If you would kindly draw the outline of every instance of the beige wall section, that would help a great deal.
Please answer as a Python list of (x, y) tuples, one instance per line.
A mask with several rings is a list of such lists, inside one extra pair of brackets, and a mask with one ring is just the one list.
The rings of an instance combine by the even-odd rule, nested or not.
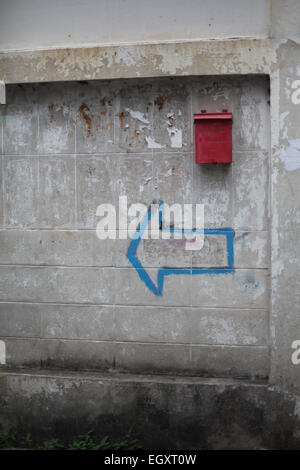
[(213, 38), (252, 37), (267, 37), (269, 32), (270, 8), (270, 0), (228, 0), (224, 1), (214, 0), (70, 0), (0, 0), (0, 50), (17, 50), (46, 48), (92, 46), (111, 43), (113, 44), (173, 40), (189, 40)]

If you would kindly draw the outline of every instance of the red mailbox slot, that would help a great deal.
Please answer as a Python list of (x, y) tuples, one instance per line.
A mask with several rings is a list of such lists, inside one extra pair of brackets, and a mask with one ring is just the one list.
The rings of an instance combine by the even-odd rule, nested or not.
[(227, 112), (211, 113), (202, 112), (201, 114), (194, 114), (195, 136), (195, 159), (197, 164), (218, 163), (232, 163), (232, 113)]

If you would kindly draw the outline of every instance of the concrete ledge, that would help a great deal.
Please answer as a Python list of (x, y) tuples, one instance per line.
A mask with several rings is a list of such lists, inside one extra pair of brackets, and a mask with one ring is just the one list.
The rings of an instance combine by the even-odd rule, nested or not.
[(193, 377), (155, 376), (141, 376), (122, 374), (79, 373), (31, 370), (33, 371), (4, 371), (0, 373), (1, 408), (0, 417), (2, 428), (9, 429), (18, 433), (31, 432), (34, 437), (41, 439), (60, 438), (66, 440), (92, 429), (100, 436), (108, 434), (113, 438), (118, 438), (132, 428), (134, 436), (138, 438), (145, 449), (242, 449), (265, 448), (296, 448), (300, 444), (297, 432), (298, 420), (295, 414), (296, 405), (293, 399), (284, 394), (274, 390), (265, 383), (250, 383), (246, 381), (215, 379), (201, 379)]
[(30, 51), (0, 52), (0, 62), (1, 78), (6, 84), (20, 83), (103, 79), (193, 75), (260, 74), (269, 74), (276, 47), (279, 42), (274, 40), (266, 39), (236, 39), (232, 40), (218, 40), (171, 43), (123, 45), (85, 48), (57, 49)]
[(140, 374), (171, 374), (233, 378), (258, 379), (265, 379), (269, 372), (269, 354), (267, 346), (242, 346), (208, 345), (181, 343), (181, 344), (146, 342), (90, 341), (76, 340), (0, 337), (6, 343), (6, 362), (8, 367), (58, 369), (74, 370), (78, 371), (87, 370), (116, 372), (116, 371)]

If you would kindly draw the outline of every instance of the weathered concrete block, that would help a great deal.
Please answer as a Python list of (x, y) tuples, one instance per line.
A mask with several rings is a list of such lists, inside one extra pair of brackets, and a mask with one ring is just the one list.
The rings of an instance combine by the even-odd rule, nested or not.
[(227, 377), (241, 377), (255, 379), (266, 379), (269, 374), (269, 355), (267, 347), (228, 347), (223, 346), (219, 347), (201, 346), (191, 345), (191, 369), (197, 371), (198, 375), (203, 375)]
[(199, 344), (224, 345), (265, 345), (267, 341), (267, 311), (261, 310), (180, 308), (176, 307), (153, 307), (97, 306), (59, 305), (12, 303), (1, 303), (0, 308), (0, 328), (2, 336), (25, 337), (31, 337), (109, 341), (115, 340), (120, 341)]
[(28, 105), (29, 104), (38, 104), (38, 97), (39, 89), (42, 85), (39, 83), (19, 83), (17, 84), (12, 84), (6, 85), (6, 93), (7, 103), (14, 104)]
[(36, 104), (7, 104), (5, 107), (3, 121), (3, 151), (5, 154), (16, 155), (34, 155), (37, 153), (38, 143), (38, 113)]
[(153, 98), (153, 138), (154, 142), (149, 147), (156, 151), (160, 151), (161, 149), (179, 151), (191, 151), (191, 125), (190, 102), (190, 96), (188, 92), (188, 84), (179, 81), (175, 89), (172, 81), (161, 83)]
[[(116, 253), (118, 252), (118, 246), (121, 240), (111, 240), (109, 239), (102, 241), (98, 239), (94, 230), (64, 231), (66, 230), (28, 230), (24, 231), (6, 230), (0, 230), (0, 244), (2, 248), (0, 252), (0, 264), (21, 264), (71, 266), (114, 266)], [(119, 256), (123, 255), (127, 260), (126, 253), (126, 247), (123, 247), (124, 253), (119, 252)]]
[(185, 249), (186, 241), (185, 239), (179, 240), (172, 238), (169, 240), (154, 240), (149, 238), (148, 240), (145, 239), (140, 243), (137, 254), (141, 262), (144, 267), (191, 267), (192, 252)]
[(0, 244), (1, 248), (0, 253), (0, 264), (42, 264), (39, 260), (43, 252), (39, 245), (40, 245), (40, 232), (31, 230), (0, 230)]
[(114, 193), (114, 185), (115, 183), (113, 175), (114, 167), (114, 157), (100, 156), (77, 156), (76, 172), (77, 180), (77, 218), (78, 228), (85, 228), (96, 229), (97, 222), (100, 220), (96, 215), (97, 206), (104, 203), (114, 204), (115, 200)]
[(42, 350), (40, 346), (40, 340), (36, 338), (11, 338), (7, 337), (2, 339), (5, 343), (6, 349), (6, 363), (8, 367), (40, 367), (42, 362)]
[[(133, 267), (128, 259), (127, 254), (131, 239), (120, 239), (117, 231), (115, 239), (109, 238), (101, 241), (96, 234), (96, 230), (39, 230), (0, 230), (0, 264), (65, 266), (124, 267)], [(144, 261), (142, 257), (142, 249), (138, 248), (138, 253)]]
[[(119, 343), (116, 347), (116, 367), (121, 370), (133, 372), (142, 371), (145, 373), (159, 373), (176, 371), (182, 374), (201, 375), (205, 375), (219, 377), (239, 377), (264, 378), (268, 377), (268, 352), (267, 348), (241, 347), (229, 348), (231, 347), (196, 346), (147, 343), (146, 344), (130, 343)], [(232, 360), (233, 356), (236, 360)]]
[(185, 373), (189, 370), (190, 356), (190, 346), (180, 344), (172, 345), (149, 343), (126, 343), (116, 343), (116, 355), (115, 359), (116, 363), (116, 368), (123, 371), (132, 372), (142, 371), (145, 373), (157, 373), (177, 371), (179, 373)]
[(118, 203), (120, 196), (127, 196), (128, 208), (129, 208), (131, 204), (142, 203), (148, 207), (153, 201), (153, 166), (152, 157), (147, 155), (129, 156), (123, 155), (121, 154), (112, 161), (111, 164), (114, 168), (115, 187), (116, 195), (116, 202)]
[(39, 339), (11, 338), (5, 338), (7, 357), (7, 365), (10, 367), (41, 367), (76, 370), (76, 369), (105, 370), (109, 369), (113, 366), (114, 350), (114, 343), (93, 341), (93, 342), (84, 341)]
[(119, 101), (117, 109), (116, 107), (115, 129), (116, 143), (120, 151), (135, 152), (148, 152), (152, 153), (151, 146), (153, 130), (153, 102), (151, 92), (151, 83), (146, 82), (144, 83), (136, 82), (130, 84), (126, 81), (119, 93)]
[(212, 235), (206, 235), (204, 238), (204, 243), (203, 247), (199, 250), (192, 250), (192, 267), (223, 267), (228, 265), (227, 247), (227, 243), (226, 236)]
[(233, 221), (235, 229), (254, 230), (265, 230), (268, 226), (268, 153), (264, 152), (239, 152), (234, 153), (232, 166), (233, 176)]
[[(113, 306), (98, 306), (58, 305), (44, 305), (40, 304), (38, 307), (41, 318), (41, 337), (52, 339), (58, 338), (63, 339), (110, 341), (114, 339), (114, 310)], [(79, 350), (81, 349), (79, 344)]]
[(41, 306), (37, 304), (7, 303), (0, 303), (0, 332), (1, 336), (24, 337), (41, 337)]
[(232, 186), (234, 183), (232, 179), (232, 173), (231, 166), (222, 164), (206, 165), (196, 165), (193, 163), (193, 204), (197, 203), (204, 204), (204, 224), (206, 228), (212, 227), (216, 228), (227, 227), (232, 227)]
[[(152, 305), (187, 306), (191, 305), (191, 276), (180, 275), (166, 276), (164, 283), (164, 292), (162, 296), (155, 296), (144, 283), (140, 279), (136, 270), (135, 269), (119, 268), (115, 268), (115, 284), (121, 287), (116, 290), (116, 299), (114, 303), (124, 305)], [(147, 271), (155, 284), (157, 284), (157, 269), (149, 268)]]
[(93, 153), (110, 152), (114, 151), (114, 122), (115, 100), (115, 94), (112, 86), (108, 86), (105, 82), (98, 82), (91, 83), (82, 83), (78, 85), (78, 94), (76, 108), (77, 117), (76, 126), (76, 151), (79, 153)]
[(24, 156), (20, 157), (10, 156), (3, 157), (5, 198), (5, 225), (9, 227), (35, 227), (38, 223), (38, 157), (32, 156), (33, 157)]
[(234, 246), (234, 250), (235, 268), (266, 268), (270, 266), (269, 257), (270, 248), (269, 243), (269, 235), (267, 231), (257, 231), (251, 232), (235, 231)]
[(77, 341), (55, 340), (47, 342), (47, 351), (44, 351), (43, 356), (43, 361), (48, 367), (68, 369), (77, 369), (108, 370), (112, 368), (114, 364), (114, 344), (107, 342), (89, 342)]
[(191, 319), (192, 324), (191, 333), (191, 343), (219, 345), (256, 346), (266, 346), (268, 343), (268, 311), (259, 309), (201, 309), (197, 308), (192, 310), (193, 315)]
[(192, 202), (192, 165), (193, 159), (192, 154), (180, 153), (179, 155), (158, 153), (153, 159), (155, 198), (164, 202), (170, 205), (175, 203), (182, 204)]
[(204, 77), (192, 79), (192, 109), (193, 113), (198, 113), (202, 110), (209, 112), (221, 112), (225, 109), (229, 112), (233, 112), (233, 148), (235, 151), (240, 150), (269, 150), (270, 127), (269, 120), (269, 82), (267, 77), (263, 76), (259, 76), (242, 78), (232, 77), (228, 78), (218, 77)]
[[(277, 203), (278, 211), (278, 227), (284, 227), (284, 230), (292, 230), (296, 229), (299, 230), (300, 226), (300, 195), (298, 189), (300, 168), (293, 170), (293, 165), (298, 165), (298, 156), (296, 153), (296, 149), (288, 149), (286, 157), (283, 152), (283, 159), (287, 158), (287, 165), (291, 164), (291, 171), (287, 172), (286, 169), (282, 170), (283, 164), (280, 164), (281, 171), (288, 175), (288, 189), (282, 191), (282, 193)], [(293, 138), (293, 142), (297, 145), (297, 140)], [(277, 169), (273, 171), (278, 171)]]
[(36, 154), (38, 146), (38, 97), (37, 90), (40, 85), (25, 85), (20, 84), (6, 86), (6, 92), (7, 104), (1, 107), (1, 113), (3, 116), (3, 153), (10, 154)]
[[(127, 256), (128, 250), (132, 240), (130, 238), (126, 239), (119, 239), (119, 234), (117, 231), (116, 240), (111, 241), (107, 240), (100, 242), (102, 244), (112, 244), (112, 248), (113, 262), (114, 266), (118, 268), (121, 267), (132, 268), (132, 265)], [(143, 249), (142, 242), (139, 245), (137, 252), (139, 257), (142, 256)], [(121, 237), (125, 233), (121, 232)]]
[(75, 160), (74, 156), (69, 156), (65, 157), (59, 156), (41, 156), (39, 159), (39, 226), (44, 228), (46, 227), (57, 228), (73, 228), (76, 220), (75, 205)]
[[(239, 125), (238, 120), (235, 120), (236, 109), (240, 100), (241, 89), (240, 91), (241, 81), (236, 77), (225, 78), (227, 77), (214, 76), (215, 77), (194, 77), (190, 80), (192, 100), (191, 104), (192, 110), (192, 114), (199, 113), (203, 110), (207, 112), (221, 112), (226, 108), (228, 112), (232, 112), (234, 119), (233, 126)], [(235, 146), (235, 141), (233, 137), (233, 146)], [(191, 130), (194, 134), (194, 129)]]
[[(215, 235), (206, 235), (204, 238), (204, 246), (199, 250), (186, 251), (185, 240), (177, 240), (173, 238), (169, 240), (163, 240), (143, 239), (138, 248), (137, 254), (144, 267), (160, 267), (164, 266), (171, 267), (223, 267), (228, 265), (227, 252), (227, 242), (225, 236)], [(234, 264), (235, 268), (267, 268), (269, 265), (268, 258), (269, 254), (268, 239), (268, 232), (250, 232), (236, 231), (234, 239)], [(124, 247), (121, 254), (125, 253), (126, 248)]]
[(268, 315), (266, 310), (254, 309), (250, 310), (232, 309), (214, 309), (171, 307), (153, 307), (139, 306), (135, 307), (115, 306), (115, 339), (119, 341), (153, 342), (166, 343), (184, 343), (220, 345), (266, 345), (268, 337)]
[(249, 77), (245, 80), (240, 80), (240, 92), (239, 99), (237, 106), (234, 110), (233, 121), (233, 140), (234, 150), (258, 150), (269, 151), (270, 139), (270, 129), (269, 106), (270, 101), (269, 80), (266, 76), (256, 77)]
[(195, 275), (191, 276), (192, 290), (192, 306), (227, 307), (258, 308), (268, 308), (268, 270), (250, 270), (236, 270), (235, 272), (224, 275)]
[(74, 303), (110, 304), (114, 303), (114, 271), (110, 268), (71, 268), (7, 266), (1, 266), (0, 295), (1, 300), (5, 301), (30, 301)]
[(185, 375), (192, 375), (218, 377), (239, 377), (257, 379), (267, 378), (269, 364), (267, 347), (256, 347), (202, 346), (178, 344), (146, 343), (127, 342), (89, 341), (80, 340), (17, 338), (7, 337), (3, 339), (6, 345), (6, 367), (33, 367), (62, 368), (88, 370), (105, 370), (114, 369), (125, 372), (152, 373), (170, 373), (174, 372)]
[(60, 83), (58, 84), (40, 84), (38, 88), (39, 128), (39, 139), (38, 146), (40, 154), (67, 153), (75, 153), (75, 105), (78, 86), (70, 84), (67, 85)]

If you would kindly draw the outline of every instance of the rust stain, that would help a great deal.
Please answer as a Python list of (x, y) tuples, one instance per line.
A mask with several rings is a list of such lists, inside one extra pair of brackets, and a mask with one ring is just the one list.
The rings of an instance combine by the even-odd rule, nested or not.
[(51, 123), (54, 119), (54, 105), (52, 104), (48, 106), (48, 107), (50, 114), (50, 121)]
[(70, 231), (66, 231), (66, 235), (71, 236), (72, 236), (72, 232)]
[(170, 102), (170, 98), (166, 96), (158, 96), (154, 102), (154, 104), (158, 106), (159, 111), (161, 111), (166, 101)]
[(92, 125), (92, 121), (91, 116), (86, 112), (90, 112), (90, 110), (88, 106), (84, 103), (79, 107), (79, 111), (80, 115), (82, 118), (86, 123), (88, 130), (88, 136), (92, 135), (91, 134)]
[(88, 167), (88, 172), (90, 176), (92, 176), (96, 169), (97, 168), (94, 168)]
[(106, 106), (106, 103), (108, 106), (112, 106), (112, 104), (111, 100), (107, 99), (108, 98), (104, 98), (100, 100), (100, 104), (103, 106)]
[(125, 129), (124, 128), (124, 119), (127, 115), (128, 117), (128, 113), (121, 112), (118, 116), (119, 116), (121, 128)]
[(175, 122), (175, 118), (174, 115), (173, 116), (169, 116), (168, 119), (169, 120), (168, 127), (173, 127)]

